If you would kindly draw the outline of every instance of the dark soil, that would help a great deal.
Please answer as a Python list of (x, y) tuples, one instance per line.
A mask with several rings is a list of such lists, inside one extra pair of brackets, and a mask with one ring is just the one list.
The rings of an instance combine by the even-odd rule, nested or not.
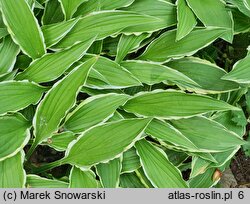
[(232, 160), (231, 167), (232, 173), (233, 173), (236, 180), (238, 184), (236, 187), (245, 187), (250, 188), (250, 157), (247, 157), (242, 150), (239, 150), (235, 156), (236, 157)]

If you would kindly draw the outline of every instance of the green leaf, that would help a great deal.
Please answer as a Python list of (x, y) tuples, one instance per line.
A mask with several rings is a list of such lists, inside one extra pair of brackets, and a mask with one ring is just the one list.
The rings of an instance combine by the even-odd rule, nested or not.
[(234, 30), (235, 34), (243, 33), (245, 32), (249, 32), (250, 30), (250, 25), (249, 27), (250, 21), (250, 13), (249, 16), (247, 16), (242, 13), (237, 9), (232, 9), (233, 18), (234, 22)]
[(56, 23), (60, 22), (64, 20), (64, 15), (60, 4), (58, 0), (48, 0), (50, 1), (46, 1), (44, 12), (42, 18), (42, 24), (45, 25)]
[(250, 66), (249, 68), (250, 60), (250, 54), (248, 54), (244, 59), (240, 60), (234, 64), (232, 71), (229, 72), (229, 73), (222, 77), (222, 79), (236, 82), (244, 84), (249, 84), (250, 82)]
[(30, 138), (30, 134), (29, 129), (30, 125), (28, 121), (20, 114), (17, 114), (13, 115), (9, 115), (1, 116), (0, 119), (0, 147), (1, 145), (0, 154), (0, 161), (4, 160), (7, 158), (11, 157), (24, 148), (24, 147), (28, 142)]
[(146, 127), (150, 121), (149, 119), (129, 119), (127, 120), (121, 120), (116, 122), (112, 122), (91, 128), (78, 137), (77, 141), (72, 142), (66, 152), (66, 157), (63, 161), (79, 166), (91, 166), (96, 164), (100, 162), (106, 162), (120, 156), (123, 152), (132, 147), (136, 141), (140, 139), (143, 132)]
[(118, 34), (121, 30), (129, 26), (135, 25), (139, 25), (145, 23), (145, 21), (149, 22), (157, 22), (158, 20), (157, 18), (123, 11), (102, 11), (98, 12), (95, 12), (80, 19), (71, 31), (67, 34), (65, 38), (60, 41), (55, 47), (58, 48), (66, 48), (79, 41), (81, 42), (97, 36), (96, 40), (100, 40), (112, 35)]
[[(42, 141), (47, 138), (51, 136), (51, 134), (57, 130), (59, 125), (61, 121), (69, 110), (75, 103), (76, 97), (81, 87), (85, 82), (90, 69), (97, 60), (93, 58), (79, 66), (72, 71), (65, 77), (61, 80), (54, 84), (54, 85), (39, 104), (36, 111), (33, 122), (35, 138), (34, 147)], [(71, 82), (74, 81), (74, 83)]]
[(118, 64), (119, 63), (125, 58), (128, 53), (132, 52), (132, 51), (140, 46), (141, 42), (150, 36), (151, 35), (147, 33), (143, 33), (143, 34), (137, 36), (135, 35), (121, 35), (121, 37), (118, 44), (117, 49), (117, 54), (115, 60)]
[(193, 118), (177, 120), (170, 121), (172, 122), (170, 123), (191, 141), (198, 147), (202, 150), (211, 152), (224, 151), (228, 149), (245, 143), (244, 142), (237, 134), (228, 130), (223, 126), (220, 124), (212, 120), (208, 119), (204, 117), (193, 117)]
[(241, 111), (236, 111), (232, 112), (233, 117), (232, 118), (231, 120), (238, 126), (245, 127), (247, 126), (248, 122), (246, 117), (243, 111), (243, 110)]
[(123, 153), (122, 165), (122, 169), (121, 172), (123, 173), (127, 173), (132, 172), (140, 168), (141, 166), (139, 157), (136, 152), (136, 150), (133, 146), (132, 148)]
[(102, 54), (103, 44), (103, 40), (97, 40), (99, 41), (95, 41), (90, 48), (89, 47), (88, 53), (93, 54), (101, 55)]
[(206, 113), (213, 111), (238, 110), (238, 108), (230, 105), (222, 101), (212, 98), (205, 96), (194, 94), (189, 94), (178, 91), (168, 90), (167, 91), (161, 90), (157, 90), (150, 92), (142, 92), (138, 94), (127, 102), (123, 107), (125, 111), (133, 113), (137, 115), (160, 118), (165, 119), (170, 119), (185, 118)]
[(58, 78), (60, 76), (75, 62), (79, 60), (86, 52), (90, 46), (93, 42), (93, 39), (92, 39), (84, 43), (81, 43), (77, 44), (70, 48), (62, 51), (51, 54), (47, 54), (40, 58), (32, 62), (32, 63), (26, 70), (21, 73), (17, 75), (16, 79), (19, 80), (27, 79), (38, 83), (51, 81)]
[(159, 19), (157, 22), (153, 22), (145, 21), (144, 24), (140, 25), (132, 25), (124, 29), (123, 32), (128, 33), (148, 32), (152, 32), (175, 25), (177, 23), (176, 19), (176, 6), (172, 3), (160, 0), (136, 0), (133, 4), (128, 7), (122, 9), (124, 10), (132, 12), (141, 13), (158, 18)]
[(1, 98), (0, 103), (0, 115), (11, 111), (12, 112), (20, 110), (30, 105), (31, 104), (36, 104), (41, 98), (43, 93), (47, 89), (34, 83), (32, 83), (25, 81), (15, 82), (17, 81), (7, 81), (5, 82), (1, 82), (0, 85), (0, 94)]
[(213, 175), (215, 171), (215, 169), (213, 168), (208, 169), (205, 173), (204, 173), (197, 176), (189, 181), (189, 184), (190, 188), (209, 188), (215, 185), (218, 181), (218, 180), (214, 182), (212, 179)]
[(146, 188), (154, 188), (154, 187), (151, 182), (147, 177), (142, 167), (137, 170), (135, 172), (138, 177), (143, 184)]
[(13, 39), (20, 47), (22, 51), (34, 59), (38, 58), (46, 53), (45, 47), (44, 40), (41, 30), (37, 21), (32, 11), (29, 6), (25, 0), (1, 0), (0, 3), (4, 21)]
[(242, 146), (245, 154), (246, 156), (250, 157), (250, 137), (247, 137), (249, 138), (245, 141), (248, 142), (246, 144)]
[(200, 158), (196, 156), (195, 155), (192, 159), (192, 166), (191, 173), (189, 177), (191, 179), (201, 174), (205, 173), (209, 166), (210, 163), (212, 163), (208, 161)]
[(246, 94), (245, 93), (246, 107), (247, 111), (250, 115), (250, 90), (249, 88)]
[(16, 58), (19, 52), (20, 51), (18, 46), (14, 43), (10, 37), (11, 36), (6, 36), (3, 40), (3, 41), (0, 45), (0, 60), (1, 58), (0, 65), (0, 76), (1, 76), (6, 73), (11, 72), (13, 68), (16, 61)]
[(250, 17), (250, 8), (247, 8), (247, 2), (244, 0), (231, 0), (228, 2), (232, 2), (241, 12)]
[(29, 188), (67, 188), (69, 184), (65, 182), (53, 179), (54, 180), (45, 178), (35, 175), (30, 174), (26, 176), (26, 187)]
[(153, 185), (157, 188), (183, 188), (187, 187), (187, 185), (183, 179), (179, 170), (171, 163), (169, 161), (166, 155), (161, 151), (145, 140), (141, 140), (135, 144), (138, 153), (140, 157), (142, 166), (147, 176)]
[(10, 81), (13, 80), (16, 74), (17, 70), (14, 70), (14, 71), (4, 74), (0, 76), (0, 82), (6, 81)]
[(5, 37), (9, 34), (7, 30), (7, 28), (0, 28), (0, 39), (1, 39)]
[(215, 163), (196, 156), (193, 158), (192, 163), (192, 169), (191, 173), (190, 178), (193, 178), (199, 175), (204, 173), (210, 168), (216, 168), (221, 167), (231, 160), (232, 158), (240, 148), (240, 146), (236, 146), (236, 147), (223, 152), (213, 153), (212, 155), (216, 160), (217, 162)]
[(79, 6), (74, 16), (84, 16), (95, 11), (113, 10), (124, 7), (126, 7), (133, 3), (136, 0), (113, 0), (111, 4), (110, 1), (111, 0), (91, 0), (86, 2), (85, 2)]
[(227, 112), (223, 112), (215, 114), (212, 118), (214, 120), (218, 122), (231, 131), (235, 132), (237, 135), (242, 136), (245, 134), (245, 126), (239, 126), (234, 122), (232, 120), (234, 113), (232, 112), (240, 112), (238, 111), (225, 111)]
[[(32, 61), (33, 60), (26, 55), (20, 54), (22, 55), (18, 55), (17, 58), (15, 65), (17, 67), (18, 67), (19, 70), (24, 70), (29, 66)], [(16, 71), (18, 71), (17, 69)]]
[(24, 188), (25, 186), (25, 176), (26, 176), (25, 172), (23, 168), (24, 156), (24, 154), (23, 150), (12, 157), (4, 160), (5, 161), (0, 161), (0, 188)]
[[(134, 86), (140, 86), (141, 84), (139, 80), (132, 74), (127, 70), (115, 62), (107, 58), (103, 57), (99, 57), (97, 62), (94, 66), (93, 68), (90, 72), (89, 78), (87, 79), (86, 86), (91, 88), (100, 89), (119, 89)], [(92, 56), (95, 56), (93, 55), (87, 55), (83, 61), (87, 59)]]
[(225, 31), (224, 29), (220, 28), (213, 28), (210, 27), (206, 28), (196, 28), (185, 37), (180, 40), (176, 42), (175, 40), (176, 36), (176, 30), (168, 31), (164, 33), (158, 38), (150, 43), (145, 52), (138, 58), (142, 60), (146, 60), (158, 62), (164, 62), (168, 61), (172, 58), (177, 59), (175, 58), (180, 58), (184, 56), (191, 56), (199, 50), (205, 47), (221, 36)]
[(246, 8), (250, 11), (250, 0), (243, 0), (243, 2)]
[(133, 173), (125, 173), (120, 176), (120, 187), (125, 188), (145, 188), (145, 187), (138, 177), (137, 177), (136, 173), (132, 172)]
[(190, 8), (188, 6), (186, 2), (186, 0), (177, 0), (176, 5), (177, 3), (177, 19), (178, 23), (177, 24), (177, 28), (176, 41), (178, 41), (185, 37), (187, 35), (193, 30), (197, 23), (196, 18), (194, 14)]
[(235, 147), (225, 151), (216, 153), (212, 153), (212, 156), (216, 159), (217, 163), (210, 162), (209, 168), (210, 167), (220, 167), (224, 165), (230, 160), (231, 160), (234, 155), (239, 151), (240, 147), (241, 146), (235, 146)]
[(82, 132), (87, 129), (99, 123), (102, 123), (108, 120), (114, 113), (117, 108), (122, 105), (127, 101), (129, 97), (128, 95), (111, 93), (109, 94), (103, 94), (91, 97), (90, 97), (84, 101), (80, 104), (79, 104), (77, 108), (67, 116), (66, 121), (64, 125), (65, 129), (78, 133)]
[(213, 157), (211, 153), (206, 153), (202, 152), (196, 153), (197, 152), (193, 153), (189, 153), (190, 156), (197, 156), (210, 162), (212, 162), (217, 163), (216, 159)]
[(173, 150), (167, 149), (163, 151), (167, 154), (169, 160), (173, 165), (178, 166), (182, 165), (184, 161), (185, 162), (188, 159), (189, 155), (188, 155), (184, 152), (180, 152)]
[(210, 26), (223, 28), (228, 31), (221, 37), (227, 41), (232, 43), (233, 39), (233, 22), (231, 13), (227, 10), (226, 5), (225, 3), (220, 0), (216, 0), (212, 1), (208, 0), (187, 0), (187, 3), (196, 15), (206, 27)]
[(114, 93), (121, 94), (123, 93), (122, 90), (118, 89), (101, 89), (103, 90), (99, 89), (84, 87), (82, 87), (81, 92), (88, 94), (90, 96), (94, 96), (100, 94), (105, 94)]
[(64, 15), (66, 20), (70, 19), (74, 13), (75, 13), (77, 9), (83, 2), (87, 1), (89, 0), (73, 0), (75, 1), (69, 0), (59, 0), (59, 1), (61, 4)]
[(75, 25), (78, 21), (80, 19), (72, 19), (72, 20), (60, 22), (55, 24), (46, 25), (42, 26), (42, 30), (45, 40), (45, 42), (47, 47), (50, 47), (56, 44), (57, 43), (67, 35)]
[(177, 129), (170, 124), (166, 122), (154, 119), (148, 126), (145, 132), (149, 135), (153, 136), (153, 137), (158, 139), (164, 142), (165, 141), (177, 146), (177, 148), (183, 148), (183, 150), (195, 152), (199, 151), (198, 147), (187, 137), (184, 135)]
[(67, 131), (68, 132), (56, 133), (51, 136), (53, 137), (48, 138), (46, 144), (51, 147), (58, 151), (65, 151), (67, 148), (70, 142), (71, 142), (77, 138), (77, 137), (74, 133)]
[(130, 61), (125, 61), (121, 63), (121, 67), (122, 65), (124, 67), (143, 83), (150, 85), (156, 84), (161, 82), (165, 82), (165, 84), (167, 80), (176, 82), (176, 83), (180, 82), (182, 85), (182, 83), (187, 84), (191, 84), (199, 86), (198, 84), (180, 72), (163, 65), (158, 64), (150, 62), (137, 60), (128, 60)]
[(101, 183), (104, 188), (116, 188), (119, 186), (121, 169), (121, 158), (117, 158), (112, 160), (107, 163), (98, 163), (100, 164), (96, 165), (97, 175), (99, 176)]
[(98, 182), (95, 178), (96, 176), (93, 171), (89, 170), (81, 170), (81, 169), (74, 166), (71, 171), (70, 176), (70, 183), (69, 187), (72, 188), (97, 188), (99, 187)]
[(182, 73), (197, 83), (200, 86), (194, 86), (186, 85), (182, 83), (180, 86), (184, 86), (186, 88), (190, 91), (194, 91), (197, 93), (209, 94), (213, 94), (227, 92), (234, 90), (239, 89), (239, 85), (237, 83), (231, 82), (226, 81), (221, 79), (227, 72), (214, 64), (213, 64), (208, 61), (197, 58), (191, 57), (187, 57), (189, 58), (183, 58), (179, 60), (175, 60), (168, 63), (167, 65), (172, 68)]

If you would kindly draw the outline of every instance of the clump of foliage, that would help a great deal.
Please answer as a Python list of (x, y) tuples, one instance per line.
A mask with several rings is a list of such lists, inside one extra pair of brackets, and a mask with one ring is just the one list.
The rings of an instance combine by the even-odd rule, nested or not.
[(248, 89), (250, 82), (250, 55), (247, 49), (250, 43), (250, 0), (82, 0), (0, 0), (0, 40), (0, 187), (114, 187), (142, 187), (170, 188), (179, 187), (212, 187), (219, 181), (218, 171), (223, 172), (228, 166), (232, 158), (242, 145), (247, 153), (249, 147), (245, 140), (247, 120), (250, 108), (250, 95)]

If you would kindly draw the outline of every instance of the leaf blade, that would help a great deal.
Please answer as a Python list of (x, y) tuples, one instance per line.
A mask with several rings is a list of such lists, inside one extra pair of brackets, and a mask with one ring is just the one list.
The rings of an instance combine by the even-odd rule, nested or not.
[(24, 170), (23, 168), (24, 156), (24, 152), (22, 151), (13, 156), (0, 162), (0, 187), (3, 188), (24, 188), (25, 184), (25, 179), (26, 175)]
[(24, 71), (16, 76), (16, 80), (21, 80), (26, 79), (39, 83), (52, 81), (62, 75), (72, 64), (80, 59), (86, 52), (92, 43), (93, 43), (94, 39), (90, 39), (90, 40), (83, 43), (81, 43), (77, 44), (70, 48), (62, 51), (51, 54), (44, 55), (43, 57), (36, 60)]
[[(75, 99), (77, 94), (80, 90), (79, 89), (84, 83), (88, 74), (89, 70), (97, 60), (94, 58), (76, 68), (60, 81), (58, 81), (46, 95), (42, 102), (38, 105), (36, 113), (34, 117), (33, 124), (34, 128), (35, 140), (34, 144), (39, 144), (43, 140), (49, 137), (57, 128), (63, 118), (67, 112), (73, 105), (75, 103)], [(67, 97), (67, 99), (58, 104), (56, 103), (63, 97)], [(70, 83), (73, 79), (75, 83)], [(65, 92), (66, 89), (71, 91)]]
[[(169, 90), (165, 91), (161, 90), (157, 90), (150, 92), (142, 92), (138, 94), (134, 97), (127, 101), (127, 102), (123, 107), (125, 111), (135, 113), (135, 114), (150, 117), (155, 117), (163, 119), (173, 119), (189, 117), (196, 115), (200, 115), (209, 112), (214, 111), (237, 110), (239, 109), (228, 104), (223, 101), (221, 101), (208, 97), (200, 95), (194, 94), (187, 94), (182, 92)], [(168, 109), (165, 108), (168, 107)]]
[[(46, 88), (40, 86), (34, 83), (32, 83), (25, 81), (18, 81), (20, 82), (14, 81), (8, 81), (4, 82), (0, 82), (0, 93), (1, 97), (0, 102), (0, 115), (4, 114), (8, 112), (14, 112), (22, 109), (26, 107), (31, 104), (35, 104), (39, 101), (46, 89)], [(10, 104), (9, 101), (13, 101)]]
[[(128, 120), (122, 120), (115, 122), (107, 123), (103, 125), (97, 126), (90, 129), (83, 133), (76, 141), (72, 142), (66, 152), (65, 161), (79, 166), (90, 166), (102, 162), (108, 161), (117, 157), (123, 152), (132, 146), (136, 140), (140, 139), (142, 133), (150, 121), (149, 119), (132, 119)], [(79, 152), (83, 151), (86, 153), (84, 157), (79, 158)], [(126, 129), (126, 131), (123, 130)]]
[(97, 165), (96, 166), (97, 174), (100, 178), (101, 183), (104, 188), (117, 188), (119, 185), (120, 180), (121, 164), (121, 158), (117, 158), (112, 160), (107, 163), (100, 163)]
[(129, 96), (122, 94), (116, 94), (110, 93), (112, 94), (102, 94), (97, 96), (91, 97), (84, 101), (71, 113), (67, 116), (64, 126), (67, 130), (74, 131), (72, 132), (78, 133), (82, 132), (91, 127), (99, 123), (100, 123), (104, 122), (110, 118), (118, 107), (122, 105), (128, 100)]
[[(3, 17), (4, 21), (14, 41), (19, 44), (23, 52), (28, 54), (31, 58), (35, 59), (40, 57), (46, 53), (43, 36), (37, 21), (34, 15), (29, 6), (25, 0), (21, 0), (17, 1), (13, 0), (1, 0), (1, 4)], [(22, 32), (19, 31), (22, 30)]]
[(164, 154), (158, 150), (151, 144), (145, 140), (141, 140), (135, 144), (136, 148), (141, 160), (142, 166), (147, 176), (155, 187), (162, 188), (185, 188), (188, 186), (187, 185), (184, 180), (183, 180), (180, 172), (176, 167), (172, 165)]
[(0, 117), (0, 130), (1, 128), (0, 135), (0, 147), (1, 145), (0, 154), (0, 161), (2, 161), (13, 156), (23, 149), (26, 144), (28, 143), (30, 136), (29, 130), (28, 130), (30, 126), (29, 122), (20, 114), (16, 114), (14, 115), (8, 115)]
[[(165, 33), (155, 40), (151, 42), (151, 43), (144, 52), (138, 59), (159, 62), (164, 62), (168, 61), (172, 58), (176, 59), (180, 58), (184, 56), (188, 56), (192, 55), (201, 49), (205, 47), (219, 37), (226, 31), (220, 28), (196, 28), (185, 37), (175, 43), (176, 33), (176, 29)], [(179, 49), (180, 46), (183, 49)], [(166, 44), (168, 45), (166, 49)]]

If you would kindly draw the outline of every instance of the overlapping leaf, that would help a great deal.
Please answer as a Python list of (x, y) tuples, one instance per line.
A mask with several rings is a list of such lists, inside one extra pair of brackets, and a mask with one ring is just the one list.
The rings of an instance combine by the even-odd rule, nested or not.
[(64, 15), (59, 1), (57, 0), (48, 0), (50, 1), (46, 1), (44, 12), (42, 18), (42, 24), (45, 25), (56, 23), (60, 22), (64, 20)]
[(65, 151), (70, 143), (78, 137), (72, 132), (66, 131), (67, 132), (57, 133), (52, 135), (52, 137), (48, 138), (46, 144), (51, 147), (57, 150), (58, 151)]
[(186, 0), (178, 0), (176, 1), (177, 7), (177, 17), (178, 19), (176, 39), (177, 41), (181, 39), (190, 33), (193, 29), (197, 23), (196, 18), (194, 14), (190, 8), (188, 6), (186, 2)]
[(134, 172), (132, 173), (126, 173), (121, 175), (120, 178), (120, 186), (123, 188), (145, 188), (145, 187), (138, 177), (137, 177), (135, 173)]
[(216, 99), (200, 95), (190, 94), (185, 93), (177, 91), (170, 90), (166, 91), (160, 90), (156, 90), (156, 91), (140, 93), (131, 99), (123, 106), (124, 110), (139, 115), (153, 117), (168, 119), (172, 119), (189, 117), (202, 114), (213, 111), (239, 110), (239, 109), (228, 104), (223, 101), (217, 100)]
[(155, 187), (162, 188), (184, 188), (188, 186), (182, 178), (181, 174), (177, 168), (171, 164), (164, 153), (145, 140), (138, 141), (135, 145), (141, 160), (142, 166), (147, 176)]
[(88, 99), (84, 101), (71, 113), (67, 116), (64, 126), (66, 129), (77, 133), (82, 132), (87, 129), (101, 122), (104, 122), (110, 118), (118, 107), (122, 105), (128, 100), (129, 96), (122, 94), (114, 94), (110, 94), (100, 95), (88, 98)]
[(120, 63), (125, 57), (128, 53), (132, 52), (132, 50), (138, 48), (143, 40), (144, 40), (150, 36), (151, 35), (147, 33), (143, 33), (143, 34), (137, 36), (132, 34), (133, 35), (122, 35), (117, 46), (117, 53), (115, 61), (118, 63)]
[(245, 58), (239, 61), (234, 65), (233, 70), (224, 76), (221, 78), (223, 79), (238, 82), (238, 83), (249, 84), (250, 82), (249, 68), (250, 60), (250, 54), (248, 54)]
[(239, 145), (244, 144), (244, 141), (236, 134), (228, 130), (220, 124), (214, 121), (208, 119), (204, 117), (193, 117), (193, 118), (177, 120), (171, 121), (171, 122), (175, 128), (176, 128), (191, 141), (197, 146), (199, 146), (200, 149), (207, 150), (211, 152), (215, 151), (224, 151), (231, 148), (235, 147)]
[(152, 41), (145, 51), (138, 59), (158, 62), (165, 62), (173, 58), (180, 58), (186, 56), (190, 56), (206, 46), (211, 43), (222, 35), (226, 31), (221, 28), (209, 28), (197, 28), (193, 30), (190, 34), (180, 40), (176, 42), (175, 40), (176, 36), (176, 30), (172, 30), (164, 33), (158, 38), (156, 40)]
[(182, 84), (182, 83), (187, 84), (199, 86), (198, 84), (188, 77), (180, 72), (163, 65), (158, 64), (145, 61), (133, 60), (129, 60), (131, 61), (125, 61), (120, 64), (124, 67), (143, 83), (150, 85), (156, 84), (162, 82), (171, 81), (176, 82)]
[[(56, 83), (50, 90), (40, 104), (38, 105), (36, 113), (34, 117), (35, 118), (33, 122), (35, 136), (35, 141), (33, 145), (34, 147), (38, 144), (43, 140), (51, 136), (52, 133), (57, 130), (58, 126), (65, 115), (74, 104), (76, 99), (77, 94), (79, 91), (81, 86), (85, 83), (89, 70), (97, 60), (93, 58), (83, 64), (77, 67), (64, 78)], [(71, 81), (74, 80), (74, 83)]]
[(65, 17), (66, 20), (70, 19), (76, 11), (79, 6), (84, 2), (88, 0), (73, 0), (75, 1), (69, 0), (59, 0), (60, 4), (61, 2), (62, 9), (64, 13)]
[(15, 155), (2, 161), (0, 161), (0, 188), (23, 188), (25, 185), (26, 176), (25, 172), (23, 168), (24, 156), (24, 152), (22, 151)]
[(26, 187), (29, 188), (67, 188), (69, 184), (65, 182), (54, 179), (53, 180), (51, 179), (44, 178), (39, 176), (30, 174), (26, 176)]
[(45, 39), (46, 46), (49, 47), (53, 46), (54, 45), (59, 42), (62, 38), (66, 36), (68, 32), (72, 31), (71, 30), (75, 25), (78, 21), (80, 19), (73, 19), (71, 20), (62, 22), (54, 24), (49, 25), (45, 25), (42, 27), (42, 31)]
[[(108, 123), (103, 125), (97, 126), (83, 133), (76, 141), (72, 142), (66, 152), (66, 157), (65, 161), (80, 166), (90, 166), (96, 164), (100, 162), (108, 161), (118, 156), (123, 152), (133, 146), (134, 142), (140, 139), (141, 135), (146, 127), (150, 121), (149, 119), (130, 119), (114, 122)], [(85, 154), (80, 157), (78, 156), (82, 151)]]
[(14, 43), (10, 37), (11, 36), (6, 36), (3, 40), (3, 41), (0, 45), (0, 60), (1, 58), (0, 65), (0, 76), (7, 73), (8, 72), (12, 71), (13, 68), (16, 61), (16, 56), (18, 55), (19, 51), (19, 47)]
[(202, 60), (199, 58), (188, 57), (190, 58), (185, 58), (178, 60), (172, 61), (166, 65), (184, 74), (191, 79), (196, 82), (200, 86), (194, 86), (190, 87), (190, 85), (180, 84), (180, 86), (184, 85), (184, 87), (191, 91), (194, 91), (198, 93), (202, 93), (204, 94), (211, 93), (209, 94), (221, 93), (239, 89), (239, 85), (236, 83), (231, 82), (224, 80), (220, 79), (227, 74), (227, 72), (214, 64), (213, 64), (208, 61)]
[(70, 182), (69, 187), (72, 188), (98, 188), (99, 186), (98, 181), (96, 180), (94, 172), (90, 170), (81, 170), (80, 168), (74, 167), (73, 167), (70, 174)]
[(21, 82), (13, 81), (7, 81), (5, 82), (1, 82), (0, 85), (0, 96), (1, 94), (0, 103), (0, 115), (8, 112), (12, 112), (20, 110), (26, 107), (31, 104), (35, 104), (39, 101), (42, 96), (42, 95), (46, 90), (47, 89), (34, 83), (32, 83), (25, 81), (19, 81)]
[(119, 186), (121, 169), (121, 158), (117, 158), (112, 160), (107, 163), (101, 163), (97, 165), (96, 166), (97, 173), (100, 178), (101, 183), (104, 188), (116, 188)]
[(85, 2), (78, 7), (77, 11), (74, 16), (84, 16), (92, 12), (96, 11), (113, 10), (124, 7), (126, 7), (133, 3), (136, 0), (113, 0), (111, 4), (109, 0), (92, 0)]
[[(189, 151), (200, 151), (196, 145), (192, 142), (189, 137), (187, 137), (183, 134), (177, 129), (170, 124), (166, 122), (158, 120), (153, 120), (149, 125), (146, 130), (146, 133), (158, 139), (172, 144), (177, 146), (185, 149)], [(198, 143), (197, 143), (198, 145), (200, 144)]]
[[(99, 57), (97, 63), (96, 63), (91, 71), (86, 83), (86, 86), (97, 89), (117, 89), (135, 86), (140, 86), (141, 82), (132, 74), (117, 63), (104, 57)], [(89, 55), (85, 57), (87, 59), (93, 55)]]
[(157, 22), (153, 22), (145, 21), (144, 24), (140, 25), (131, 25), (123, 30), (125, 33), (129, 33), (134, 32), (132, 33), (143, 32), (152, 32), (165, 28), (172, 26), (176, 24), (176, 7), (172, 3), (164, 1), (158, 0), (136, 0), (133, 4), (128, 7), (122, 9), (124, 10), (133, 12), (142, 13), (147, 15), (156, 17), (159, 19)]
[(18, 0), (20, 1), (12, 0), (1, 0), (0, 2), (1, 6), (1, 10), (3, 15), (4, 22), (8, 28), (9, 32), (14, 40), (20, 47), (22, 51), (34, 59), (38, 58), (45, 54), (45, 48), (44, 39), (41, 30), (37, 21), (32, 11), (29, 6), (25, 0)]
[(132, 172), (140, 168), (141, 167), (140, 160), (136, 152), (136, 150), (133, 146), (132, 148), (123, 153), (122, 162), (122, 168), (121, 172), (124, 173)]
[(24, 147), (28, 142), (30, 138), (29, 128), (30, 126), (29, 122), (20, 115), (16, 114), (17, 115), (11, 115), (1, 116), (0, 119), (0, 147), (1, 145), (0, 154), (0, 161), (4, 160), (7, 158), (11, 157), (24, 148)]
[(130, 12), (120, 11), (103, 11), (99, 12), (95, 12), (80, 19), (71, 31), (67, 34), (65, 38), (56, 45), (56, 48), (66, 48), (79, 41), (85, 41), (96, 36), (97, 36), (96, 40), (100, 40), (111, 35), (117, 34), (123, 29), (129, 26), (142, 24), (146, 21), (149, 22), (156, 22), (160, 20), (156, 18), (144, 15), (141, 15)]
[[(230, 42), (234, 41), (233, 40), (233, 22), (231, 17), (231, 13), (227, 10), (225, 3), (220, 0), (216, 0), (212, 1), (208, 0), (187, 0), (187, 2), (190, 7), (199, 19), (202, 21), (205, 26), (211, 26), (224, 28), (228, 31), (221, 37)], [(211, 13), (212, 10), (212, 15)]]
[(26, 69), (21, 73), (17, 75), (16, 79), (19, 80), (27, 79), (38, 83), (51, 81), (57, 78), (65, 72), (72, 64), (80, 59), (86, 52), (90, 46), (93, 42), (93, 39), (90, 40), (85, 42), (77, 44), (70, 48), (62, 51), (51, 54), (44, 55), (43, 57), (36, 60)]

